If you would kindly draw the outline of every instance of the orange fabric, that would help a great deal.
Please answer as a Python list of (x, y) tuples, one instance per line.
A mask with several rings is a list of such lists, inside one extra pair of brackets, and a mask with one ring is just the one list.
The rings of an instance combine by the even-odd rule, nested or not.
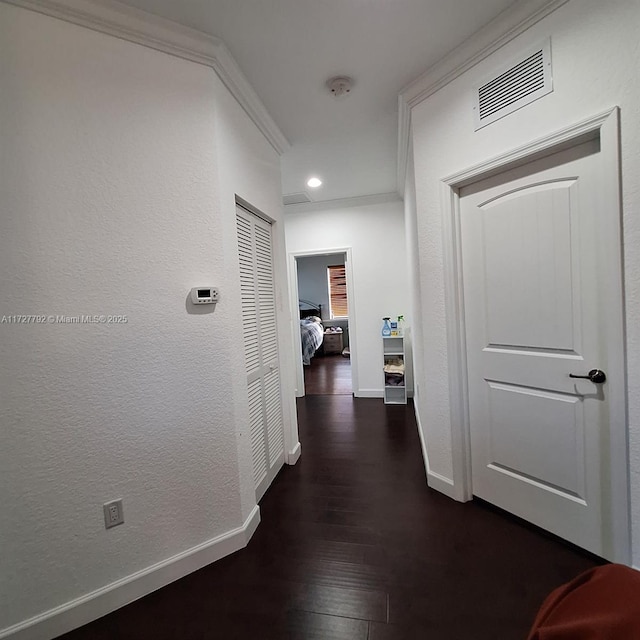
[(612, 564), (595, 568), (580, 575), (570, 582), (556, 589), (547, 597), (538, 613), (530, 634), (527, 640), (640, 640), (640, 572), (621, 565)]

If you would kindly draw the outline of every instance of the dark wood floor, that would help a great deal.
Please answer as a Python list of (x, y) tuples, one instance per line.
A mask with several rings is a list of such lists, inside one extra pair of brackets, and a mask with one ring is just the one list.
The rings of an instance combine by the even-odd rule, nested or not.
[(296, 466), (284, 468), (261, 502), (262, 522), (248, 547), (66, 636), (64, 640), (144, 639), (341, 640), (524, 640), (539, 603), (551, 589), (598, 563), (593, 559), (482, 504), (455, 502), (427, 488), (412, 406), (385, 406), (381, 400), (334, 396), (308, 396), (299, 400), (300, 434), (304, 453)]
[(350, 359), (340, 355), (334, 355), (324, 356), (318, 355), (311, 359), (311, 364), (304, 367), (305, 389), (305, 395), (352, 395), (351, 365)]

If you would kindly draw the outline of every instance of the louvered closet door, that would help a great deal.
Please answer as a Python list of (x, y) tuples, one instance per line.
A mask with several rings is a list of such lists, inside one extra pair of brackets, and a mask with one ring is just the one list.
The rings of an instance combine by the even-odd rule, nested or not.
[(252, 454), (257, 500), (261, 498), (284, 462), (284, 436), (279, 368), (272, 248), (272, 231), (271, 224), (237, 206), (237, 227), (241, 285), (243, 331), (249, 407)]

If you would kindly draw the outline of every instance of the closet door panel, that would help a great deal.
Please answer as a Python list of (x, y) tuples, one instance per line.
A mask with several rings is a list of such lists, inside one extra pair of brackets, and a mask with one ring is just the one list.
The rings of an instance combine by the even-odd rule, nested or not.
[(271, 226), (258, 219), (255, 227), (256, 269), (258, 310), (260, 319), (259, 330), (263, 365), (271, 365), (273, 360), (277, 360), (278, 354), (274, 280), (273, 271)]
[(276, 465), (278, 470), (284, 461), (284, 437), (281, 402), (281, 389), (280, 384), (279, 371), (276, 369), (269, 372), (265, 377), (265, 401), (267, 432), (268, 454), (272, 468)]
[(259, 378), (248, 385), (249, 410), (250, 420), (250, 433), (255, 486), (257, 487), (265, 478), (267, 474), (267, 450), (265, 446), (263, 397), (262, 380)]
[(279, 366), (272, 242), (272, 229), (269, 223), (237, 206), (237, 227), (242, 309), (242, 320), (249, 402), (252, 457), (257, 500), (261, 498), (284, 462), (284, 430)]
[(253, 232), (251, 222), (238, 213), (237, 220), (238, 249), (241, 287), (242, 319), (246, 370), (251, 382), (253, 378), (259, 377), (261, 360), (258, 337), (258, 324), (257, 297), (255, 277)]

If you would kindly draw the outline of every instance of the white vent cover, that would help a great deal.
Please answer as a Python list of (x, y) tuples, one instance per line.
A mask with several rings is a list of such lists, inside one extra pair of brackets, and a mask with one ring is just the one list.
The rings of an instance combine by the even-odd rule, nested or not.
[(548, 38), (544, 43), (527, 53), (516, 62), (509, 65), (496, 73), (475, 87), (475, 131), (511, 113), (553, 91), (551, 68), (551, 49), (550, 42)]
[(300, 204), (312, 202), (310, 196), (305, 192), (296, 193), (283, 195), (283, 205), (289, 205)]

